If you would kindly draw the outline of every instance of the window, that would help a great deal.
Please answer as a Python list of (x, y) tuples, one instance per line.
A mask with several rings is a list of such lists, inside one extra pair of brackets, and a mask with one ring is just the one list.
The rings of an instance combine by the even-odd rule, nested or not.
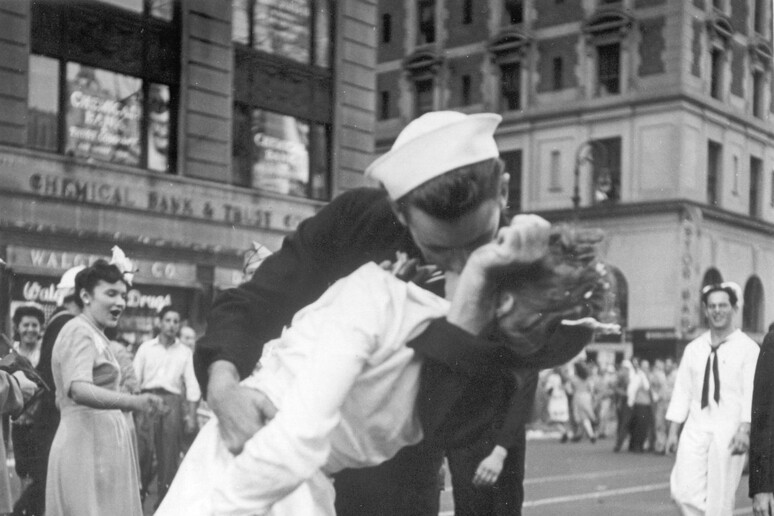
[(710, 71), (711, 75), (710, 80), (710, 94), (714, 99), (722, 100), (723, 91), (722, 87), (723, 77), (723, 62), (724, 52), (714, 47), (711, 52), (711, 56)]
[[(164, 172), (174, 172), (179, 60), (178, 39), (172, 36), (180, 31), (174, 4), (158, 1), (141, 3), (111, 1), (79, 4), (33, 3), (31, 11), (31, 52), (29, 56), (27, 142), (31, 148), (65, 154), (86, 161), (118, 164)], [(99, 19), (109, 19), (109, 28), (103, 31), (93, 30)], [(51, 19), (59, 19), (58, 34), (51, 34)], [(138, 23), (142, 30), (134, 32), (121, 32)], [(119, 32), (124, 38), (118, 46), (113, 39)], [(128, 55), (126, 48), (142, 49)], [(69, 41), (65, 49), (56, 42)], [(149, 49), (151, 40), (157, 43)]]
[(743, 297), (742, 310), (742, 327), (743, 331), (751, 333), (762, 333), (765, 331), (764, 326), (765, 322), (764, 297), (763, 285), (760, 279), (756, 276), (752, 276), (748, 280), (745, 285)]
[(524, 22), (523, 14), (523, 10), (524, 8), (522, 0), (505, 0), (505, 8), (506, 14), (510, 24), (519, 24)]
[(508, 111), (521, 110), (521, 67), (519, 62), (505, 63), (501, 65), (501, 96), (502, 108)]
[(601, 96), (616, 94), (620, 93), (620, 43), (613, 43), (615, 44), (601, 45), (597, 47), (598, 69), (598, 88), (597, 93)]
[(232, 40), (256, 50), (280, 56), (304, 64), (312, 64), (326, 68), (330, 67), (332, 34), (331, 21), (333, 10), (330, 0), (232, 0)]
[(708, 141), (708, 148), (707, 171), (707, 200), (708, 204), (715, 206), (719, 205), (719, 197), (721, 182), (720, 183), (722, 156), (722, 144), (712, 141)]
[(381, 27), (382, 39), (382, 43), (391, 43), (392, 20), (390, 14), (383, 14), (382, 17)]
[(434, 0), (419, 0), (418, 5), (418, 44), (434, 43), (435, 39), (435, 4)]
[(749, 197), (749, 215), (752, 217), (761, 217), (760, 201), (761, 184), (763, 164), (762, 160), (755, 157), (750, 157), (750, 174)]
[(472, 0), (463, 0), (462, 17), (462, 24), (466, 25), (472, 23), (473, 19), (473, 4)]
[(757, 33), (762, 35), (766, 35), (766, 13), (765, 4), (764, 0), (755, 0), (754, 15), (754, 29)]
[(763, 110), (764, 101), (763, 97), (764, 93), (764, 75), (762, 71), (758, 70), (754, 70), (752, 73), (752, 108), (753, 116), (760, 118), (764, 118), (764, 108)]
[[(331, 112), (333, 83), (331, 67), (334, 35), (333, 19), (335, 2), (331, 0), (232, 0), (234, 55), (234, 101), (233, 114), (232, 181), (237, 185), (285, 195), (325, 200), (330, 198), (330, 147), (332, 119)], [(389, 100), (386, 106), (376, 106), (389, 114)], [(291, 80), (286, 79), (278, 70), (286, 70)], [(386, 37), (383, 17), (382, 38)]]
[(770, 189), (771, 187), (770, 196), (770, 204), (773, 208), (774, 206), (774, 169), (771, 174), (771, 180)]
[(390, 118), (390, 91), (380, 91), (379, 116), (379, 120), (386, 120)]
[(733, 179), (732, 192), (735, 196), (739, 194), (739, 156), (734, 155), (732, 159), (733, 163)]
[(327, 182), (329, 155), (329, 127), (325, 124), (309, 122), (291, 116), (260, 109), (251, 109), (246, 106), (238, 106), (235, 110), (235, 117), (249, 124), (240, 123), (235, 131), (234, 162), (248, 167), (240, 169), (245, 186), (288, 195), (321, 199), (328, 198)]
[(416, 98), (415, 99), (415, 117), (434, 110), (433, 88), (434, 84), (432, 79), (423, 79), (415, 81)]
[(511, 215), (518, 214), (522, 209), (522, 152), (520, 149), (501, 153), (500, 157), (503, 161), (505, 165), (505, 172), (510, 175), (507, 212)]
[(561, 185), (561, 154), (559, 150), (553, 149), (550, 154), (550, 183), (549, 190), (552, 191), (557, 192), (562, 190)]
[(594, 204), (614, 203), (620, 201), (621, 169), (621, 137), (595, 140), (592, 148)]
[(471, 104), (471, 75), (463, 75), (461, 78), (461, 95), (462, 105), (466, 106)]
[(31, 55), (29, 69), (28, 120), (28, 145), (33, 148), (56, 152), (59, 144), (59, 61), (54, 59), (35, 55)]
[(553, 80), (553, 90), (556, 91), (563, 89), (563, 61), (561, 57), (554, 57), (552, 62)]

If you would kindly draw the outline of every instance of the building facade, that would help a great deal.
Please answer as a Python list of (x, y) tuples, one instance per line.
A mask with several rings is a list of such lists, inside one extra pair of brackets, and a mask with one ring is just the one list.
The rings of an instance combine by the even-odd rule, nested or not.
[(409, 120), (429, 110), (452, 109), (468, 112), (494, 111), (505, 117), (496, 136), (510, 176), (511, 210), (541, 213), (551, 220), (574, 220), (606, 230), (605, 256), (614, 269), (616, 300), (612, 313), (626, 328), (621, 343), (597, 343), (592, 350), (610, 360), (632, 352), (647, 357), (671, 355), (704, 328), (699, 296), (702, 285), (724, 280), (738, 282), (745, 291), (739, 325), (759, 340), (774, 317), (774, 85), (772, 78), (772, 1), (764, 0), (382, 0), (378, 5), (376, 150), (383, 153)]
[(170, 302), (181, 309), (183, 318), (200, 330), (214, 294), (241, 281), (242, 254), (255, 240), (275, 251), (282, 238), (339, 191), (363, 184), (362, 172), (373, 154), (376, 2), (369, 0), (184, 0), (91, 0), (76, 2), (9, 0), (0, 3), (0, 134), (0, 256), (7, 264), (0, 274), (0, 330), (11, 335), (10, 314), (20, 303), (37, 302), (52, 311), (56, 282), (67, 268), (110, 256), (111, 247), (117, 244), (139, 265), (120, 330), (128, 341), (138, 343), (151, 333), (156, 310)]

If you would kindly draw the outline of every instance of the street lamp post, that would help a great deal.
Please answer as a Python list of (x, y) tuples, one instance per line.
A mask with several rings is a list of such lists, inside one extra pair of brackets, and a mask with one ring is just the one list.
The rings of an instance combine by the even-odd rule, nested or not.
[[(589, 139), (580, 144), (575, 154), (574, 169), (574, 184), (572, 200), (575, 219), (579, 217), (580, 199), (580, 169), (583, 162), (587, 162), (596, 167), (596, 161), (607, 162), (607, 149), (597, 140)], [(598, 149), (602, 155), (595, 160), (593, 149)]]

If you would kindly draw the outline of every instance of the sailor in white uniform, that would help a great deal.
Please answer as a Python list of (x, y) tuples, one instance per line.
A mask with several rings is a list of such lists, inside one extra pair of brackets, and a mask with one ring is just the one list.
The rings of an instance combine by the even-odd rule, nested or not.
[(744, 464), (744, 455), (748, 451), (754, 374), (760, 346), (735, 326), (734, 317), (739, 309), (741, 290), (734, 282), (705, 286), (702, 292), (702, 301), (710, 329), (688, 344), (681, 360), (672, 398), (666, 416), (670, 424), (667, 446), (668, 452), (677, 454), (671, 477), (671, 495), (684, 516), (727, 516), (733, 514), (735, 493), (741, 477)]

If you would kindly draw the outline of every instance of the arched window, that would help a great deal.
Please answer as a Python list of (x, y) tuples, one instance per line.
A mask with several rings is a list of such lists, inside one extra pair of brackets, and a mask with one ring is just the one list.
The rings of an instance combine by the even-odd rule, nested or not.
[(608, 278), (611, 283), (610, 290), (611, 294), (610, 299), (610, 306), (608, 312), (604, 318), (609, 319), (603, 322), (616, 322), (625, 330), (628, 326), (628, 283), (622, 272), (617, 268), (608, 265), (609, 273)]
[(751, 276), (745, 284), (743, 305), (742, 312), (742, 327), (743, 331), (753, 333), (760, 333), (764, 332), (764, 295), (762, 281), (756, 276)]

